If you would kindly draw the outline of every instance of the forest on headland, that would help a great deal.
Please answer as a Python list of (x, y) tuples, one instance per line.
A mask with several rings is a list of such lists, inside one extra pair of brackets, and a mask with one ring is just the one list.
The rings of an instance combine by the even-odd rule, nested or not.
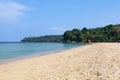
[(35, 37), (26, 37), (20, 41), (23, 42), (71, 42), (69, 43), (74, 42), (87, 42), (89, 38), (91, 40), (93, 41), (91, 42), (116, 42), (120, 41), (120, 24), (112, 25), (114, 24), (110, 24), (108, 25), (107, 25), (103, 27), (92, 28), (88, 29), (85, 27), (84, 28), (80, 30), (81, 29), (74, 28), (73, 30), (69, 30), (65, 31), (63, 35), (50, 35)]

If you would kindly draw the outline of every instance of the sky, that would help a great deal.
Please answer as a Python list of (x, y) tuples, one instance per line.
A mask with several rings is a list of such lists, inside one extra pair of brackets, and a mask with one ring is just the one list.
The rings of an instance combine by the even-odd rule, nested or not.
[(120, 22), (120, 0), (0, 0), (0, 41), (19, 41), (25, 37), (39, 36), (50, 35), (56, 35), (63, 34), (66, 30), (70, 30), (74, 28), (82, 29), (84, 27), (90, 28), (101, 27), (110, 24), (119, 24)]

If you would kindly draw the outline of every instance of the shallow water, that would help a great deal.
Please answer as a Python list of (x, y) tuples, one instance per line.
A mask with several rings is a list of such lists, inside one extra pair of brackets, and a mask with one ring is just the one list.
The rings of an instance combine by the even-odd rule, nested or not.
[(40, 43), (0, 43), (0, 63), (6, 61), (19, 58), (31, 56), (36, 55), (44, 55), (44, 54), (58, 51), (65, 50), (67, 49), (76, 47), (85, 45), (87, 44), (79, 43), (80, 44), (76, 43), (72, 44), (71, 42), (71, 44), (63, 43), (54, 43), (42, 42)]

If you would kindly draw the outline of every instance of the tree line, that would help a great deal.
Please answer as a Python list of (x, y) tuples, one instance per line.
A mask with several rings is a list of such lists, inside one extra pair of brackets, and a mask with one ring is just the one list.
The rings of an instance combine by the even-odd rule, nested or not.
[(90, 40), (91, 38), (92, 42), (115, 42), (120, 41), (120, 24), (114, 25), (111, 24), (103, 27), (100, 27), (88, 29), (85, 27), (84, 28), (80, 30), (81, 29), (77, 29), (69, 30), (65, 31), (63, 35), (49, 35), (45, 36), (33, 37), (27, 37), (21, 40), (23, 42), (87, 42), (89, 38)]
[(109, 24), (111, 25), (108, 25), (104, 27), (100, 27), (96, 28), (88, 29), (85, 27), (81, 30), (77, 29), (69, 30), (65, 32), (63, 36), (65, 38), (63, 40), (66, 42), (87, 42), (89, 38), (90, 40), (91, 38), (92, 42), (116, 42), (120, 40), (120, 25), (115, 25)]
[(32, 37), (25, 37), (25, 38), (20, 41), (22, 42), (62, 42), (63, 40), (63, 36), (61, 35), (46, 35), (46, 36)]

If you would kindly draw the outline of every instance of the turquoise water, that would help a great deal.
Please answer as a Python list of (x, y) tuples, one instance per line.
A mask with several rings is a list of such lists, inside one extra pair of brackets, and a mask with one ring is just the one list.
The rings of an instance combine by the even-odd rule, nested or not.
[(37, 55), (44, 55), (44, 54), (58, 51), (65, 50), (71, 48), (81, 46), (86, 44), (82, 44), (82, 43), (80, 44), (76, 43), (72, 44), (62, 43), (0, 43), (0, 63), (7, 61), (9, 61), (13, 59), (23, 58)]

